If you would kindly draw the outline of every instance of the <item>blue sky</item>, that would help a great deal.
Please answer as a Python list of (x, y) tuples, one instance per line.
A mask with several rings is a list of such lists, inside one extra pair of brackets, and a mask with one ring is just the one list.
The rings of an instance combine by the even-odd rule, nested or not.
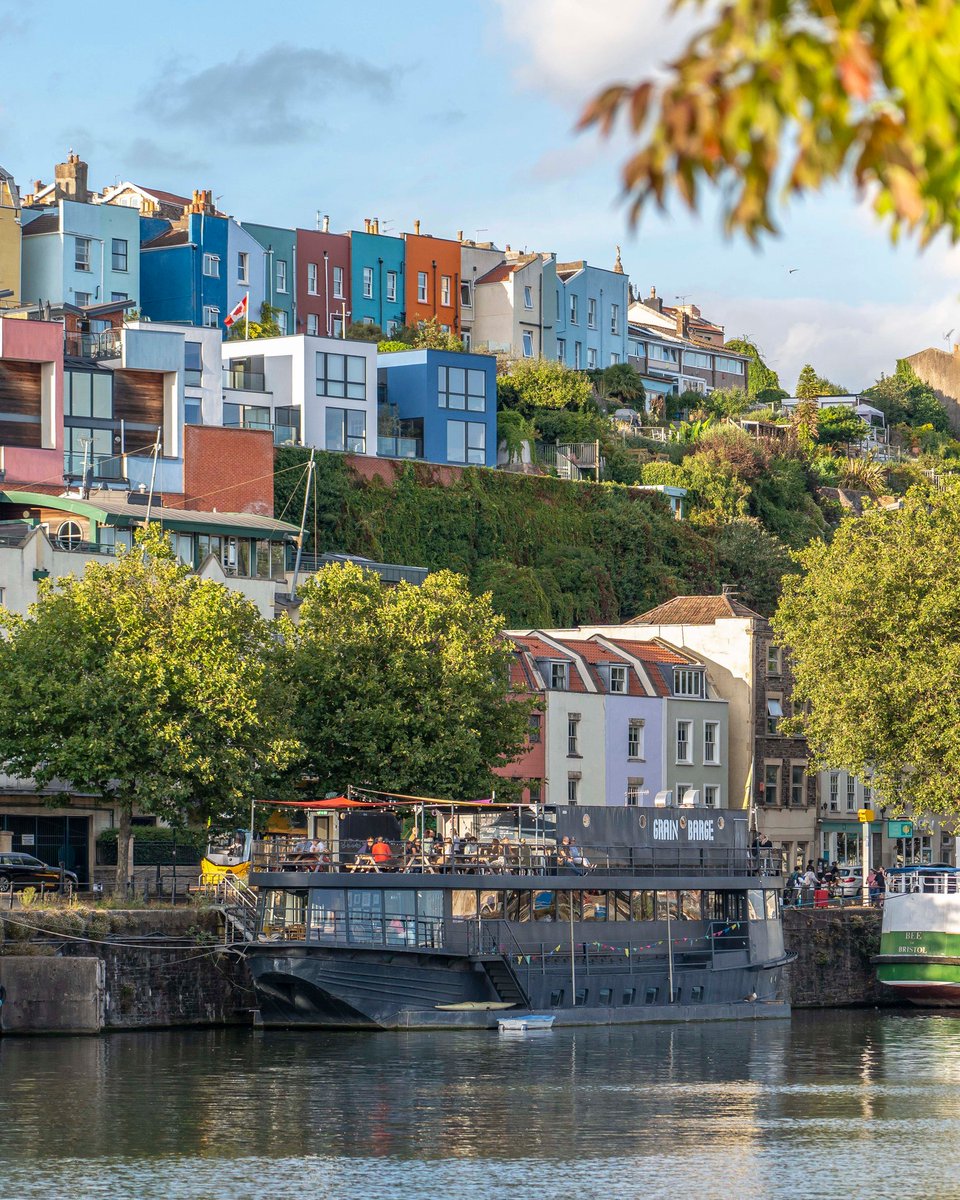
[(653, 68), (688, 29), (665, 34), (664, 0), (470, 0), (458, 6), (421, 0), (407, 13), (395, 3), (267, 5), (240, 0), (224, 5), (173, 0), (159, 7), (104, 0), (83, 9), (54, 0), (37, 9), (0, 0), (0, 65), (5, 83), (0, 111), (0, 163), (15, 174), (23, 191), (73, 148), (88, 161), (94, 187), (126, 179), (179, 192), (209, 186), (224, 210), (249, 221), (312, 227), (318, 211), (329, 214), (334, 231), (361, 226), (364, 217), (380, 216), (382, 229), (405, 230), (419, 217), (425, 232), (481, 238), (611, 265), (618, 242), (631, 279), (646, 293), (652, 284), (669, 303), (684, 295), (734, 334), (752, 334), (791, 389), (804, 361), (850, 388), (867, 385), (902, 354), (960, 339), (959, 253), (937, 243), (920, 256), (909, 242), (893, 249), (863, 203), (842, 188), (794, 207), (783, 217), (783, 235), (757, 249), (723, 238), (713, 210), (695, 219), (677, 211), (629, 230), (616, 171), (626, 148), (572, 132), (582, 104), (599, 85)]

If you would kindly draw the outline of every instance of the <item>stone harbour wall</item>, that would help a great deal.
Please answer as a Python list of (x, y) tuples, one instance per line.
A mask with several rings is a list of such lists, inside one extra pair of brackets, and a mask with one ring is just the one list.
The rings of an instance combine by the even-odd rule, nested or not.
[(897, 998), (877, 982), (875, 968), (869, 959), (879, 952), (882, 914), (878, 909), (806, 909), (786, 908), (783, 913), (786, 950), (799, 956), (788, 969), (789, 997), (794, 1008), (824, 1008), (858, 1006), (886, 1006), (898, 1003)]
[[(111, 911), (23, 910), (0, 914), (0, 983), (6, 990), (0, 1012), (0, 1033), (65, 1033), (250, 1023), (254, 999), (250, 978), (242, 958), (223, 946), (217, 913), (192, 909), (178, 910)], [(77, 996), (88, 996), (81, 1020), (77, 1015)], [(36, 926), (49, 932), (38, 936)]]

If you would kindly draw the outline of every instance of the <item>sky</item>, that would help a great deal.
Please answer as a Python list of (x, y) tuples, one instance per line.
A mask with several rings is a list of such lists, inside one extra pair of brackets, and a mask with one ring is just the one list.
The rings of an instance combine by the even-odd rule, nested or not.
[(618, 244), (630, 279), (645, 295), (653, 285), (668, 304), (682, 297), (735, 335), (754, 339), (790, 391), (804, 362), (849, 390), (868, 386), (906, 353), (960, 341), (960, 251), (936, 241), (921, 254), (909, 241), (893, 248), (863, 199), (838, 186), (781, 214), (782, 235), (754, 249), (741, 239), (726, 240), (712, 206), (695, 218), (677, 208), (630, 228), (617, 174), (629, 147), (621, 137), (605, 144), (594, 132), (575, 133), (577, 117), (590, 96), (607, 83), (643, 77), (683, 44), (696, 17), (669, 18), (666, 0), (466, 0), (458, 5), (422, 0), (406, 7), (370, 0), (359, 6), (318, 0), (271, 5), (235, 0), (226, 5), (168, 0), (160, 7), (102, 0), (82, 11), (60, 0), (32, 7), (0, 0), (0, 162), (26, 191), (73, 148), (90, 164), (90, 185), (100, 188), (123, 179), (179, 193), (210, 187), (222, 209), (246, 221), (315, 228), (318, 213), (329, 214), (333, 231), (360, 227), (365, 217), (380, 217), (381, 232), (410, 230), (416, 218), (435, 236), (467, 236), (612, 267)]

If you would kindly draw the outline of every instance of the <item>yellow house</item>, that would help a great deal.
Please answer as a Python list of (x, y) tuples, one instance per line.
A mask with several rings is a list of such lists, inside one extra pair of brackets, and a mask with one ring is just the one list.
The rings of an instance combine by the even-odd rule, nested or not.
[[(0, 166), (0, 307), (8, 307), (19, 304), (21, 287), (21, 208), (18, 188), (12, 175)], [(13, 293), (7, 297), (2, 294), (8, 291)]]

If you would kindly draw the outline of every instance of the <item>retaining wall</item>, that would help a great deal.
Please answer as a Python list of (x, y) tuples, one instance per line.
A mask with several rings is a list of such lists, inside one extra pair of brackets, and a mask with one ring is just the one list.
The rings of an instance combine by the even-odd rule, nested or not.
[(870, 961), (871, 956), (879, 953), (882, 912), (877, 909), (805, 909), (787, 908), (783, 912), (785, 945), (788, 952), (797, 954), (797, 960), (788, 969), (789, 995), (794, 1008), (819, 1008), (890, 1005), (898, 1003), (897, 997), (877, 982), (875, 968)]

